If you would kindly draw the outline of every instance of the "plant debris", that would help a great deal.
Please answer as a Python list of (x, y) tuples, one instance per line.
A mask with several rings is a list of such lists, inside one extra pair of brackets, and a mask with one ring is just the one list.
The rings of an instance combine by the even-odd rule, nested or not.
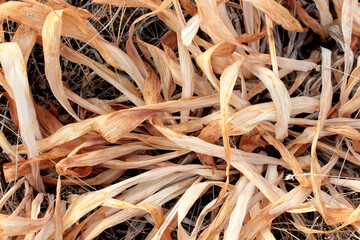
[(360, 206), (358, 202), (360, 154), (360, 121), (358, 114), (360, 107), (360, 69), (357, 61), (360, 33), (360, 2), (352, 0), (311, 1), (297, 0), (276, 1), (272, 0), (218, 1), (212, 0), (95, 0), (91, 2), (55, 0), (23, 0), (19, 1), (3, 1), (0, 5), (0, 84), (2, 88), (0, 145), (3, 150), (1, 195), (0, 236), (21, 239), (238, 239), (354, 239), (360, 237)]

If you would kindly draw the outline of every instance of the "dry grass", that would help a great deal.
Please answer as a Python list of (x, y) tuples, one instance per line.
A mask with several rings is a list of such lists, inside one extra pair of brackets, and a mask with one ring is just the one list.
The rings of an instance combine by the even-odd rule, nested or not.
[(55, 0), (42, 1), (27, 0), (23, 1), (3, 1), (0, 5), (0, 83), (2, 92), (0, 106), (1, 120), (0, 145), (3, 150), (2, 165), (0, 233), (2, 239), (133, 239), (360, 239), (359, 175), (360, 155), (360, 120), (357, 115), (360, 108), (360, 69), (357, 60), (360, 32), (360, 4), (353, 0), (287, 0), (283, 1), (265, 0), (221, 1), (209, 0), (94, 0), (90, 2)]

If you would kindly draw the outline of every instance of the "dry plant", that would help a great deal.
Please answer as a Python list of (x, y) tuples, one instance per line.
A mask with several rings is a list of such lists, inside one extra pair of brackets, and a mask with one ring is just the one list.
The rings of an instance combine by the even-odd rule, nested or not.
[(91, 2), (56, 0), (25, 0), (21, 1), (3, 1), (0, 5), (0, 84), (2, 88), (0, 145), (3, 150), (2, 167), (0, 230), (1, 239), (119, 239), (360, 239), (359, 174), (360, 156), (360, 120), (357, 115), (360, 107), (360, 66), (357, 60), (360, 32), (360, 2), (353, 0), (249, 0), (237, 1), (193, 0), (95, 0)]

